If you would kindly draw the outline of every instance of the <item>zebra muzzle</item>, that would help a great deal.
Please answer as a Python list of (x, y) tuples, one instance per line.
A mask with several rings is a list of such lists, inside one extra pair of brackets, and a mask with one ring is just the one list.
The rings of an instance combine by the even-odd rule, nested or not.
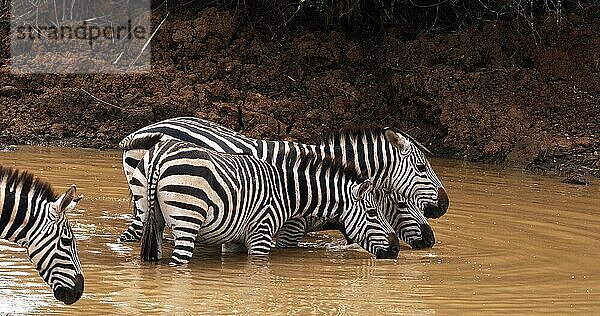
[(389, 245), (387, 250), (382, 249), (378, 249), (376, 252), (376, 258), (379, 259), (396, 259), (398, 255), (400, 247), (398, 238), (395, 233), (391, 233), (389, 234), (388, 235), (388, 239)]
[(424, 216), (428, 218), (438, 218), (445, 214), (449, 206), (449, 200), (448, 196), (446, 192), (443, 188), (439, 188), (437, 196), (437, 203), (435, 204), (429, 203), (425, 206), (424, 211)]
[(412, 249), (421, 249), (433, 247), (436, 241), (435, 236), (432, 229), (430, 225), (426, 224), (420, 224), (421, 236), (421, 238), (410, 241), (410, 245)]
[(81, 274), (77, 274), (75, 278), (75, 284), (73, 288), (69, 288), (61, 286), (59, 286), (54, 290), (54, 294), (55, 298), (65, 304), (69, 305), (74, 303), (80, 299), (83, 293), (84, 287), (84, 279)]

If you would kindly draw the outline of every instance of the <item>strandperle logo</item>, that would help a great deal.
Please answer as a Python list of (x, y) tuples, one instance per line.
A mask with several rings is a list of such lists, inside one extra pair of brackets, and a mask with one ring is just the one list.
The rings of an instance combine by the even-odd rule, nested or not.
[(108, 1), (72, 1), (39, 0), (34, 2), (27, 0), (13, 0), (10, 7), (11, 21), (11, 51), (10, 68), (12, 73), (131, 73), (148, 72), (150, 68), (150, 42), (152, 38), (150, 0)]
[(126, 39), (130, 40), (135, 39), (142, 40), (147, 38), (146, 27), (142, 25), (133, 26), (131, 20), (128, 20), (126, 25), (113, 26), (109, 25), (101, 26), (88, 24), (87, 21), (83, 21), (81, 25), (74, 27), (70, 25), (62, 25), (58, 26), (52, 25), (48, 26), (40, 25), (26, 25), (16, 26), (16, 40), (49, 40), (47, 41), (58, 40), (73, 39), (86, 40), (91, 47), (96, 40), (119, 40)]

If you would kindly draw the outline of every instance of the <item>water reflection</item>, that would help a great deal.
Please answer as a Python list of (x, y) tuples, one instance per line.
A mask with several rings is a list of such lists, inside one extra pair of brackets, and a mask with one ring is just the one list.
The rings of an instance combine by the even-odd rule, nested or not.
[[(23, 250), (8, 243), (0, 243), (0, 313), (80, 315), (84, 313), (107, 314), (285, 314), (294, 315), (317, 314), (491, 314), (595, 313), (600, 306), (600, 268), (596, 267), (600, 257), (600, 221), (598, 217), (600, 188), (596, 186), (579, 187), (560, 183), (559, 179), (529, 175), (517, 171), (455, 161), (434, 161), (433, 165), (444, 180), (452, 202), (447, 215), (431, 222), (438, 242), (433, 249), (414, 251), (404, 247), (397, 260), (374, 260), (362, 250), (340, 243), (341, 235), (316, 233), (305, 239), (302, 249), (275, 250), (267, 259), (251, 259), (242, 254), (219, 254), (218, 248), (199, 248), (189, 266), (172, 268), (165, 263), (140, 263), (138, 244), (120, 244), (115, 241), (132, 217), (118, 152), (30, 147), (20, 147), (16, 152), (0, 153), (0, 163), (30, 170), (49, 179), (59, 190), (75, 182), (85, 197), (79, 209), (68, 215), (76, 236), (86, 279), (86, 291), (81, 300), (72, 306), (66, 306), (56, 301), (27, 259)], [(170, 252), (168, 242), (165, 251)]]

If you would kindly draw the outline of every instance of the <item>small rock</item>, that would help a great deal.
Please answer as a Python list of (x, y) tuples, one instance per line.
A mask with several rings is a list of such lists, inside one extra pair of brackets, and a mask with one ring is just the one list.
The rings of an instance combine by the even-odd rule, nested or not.
[(564, 183), (572, 184), (577, 185), (589, 185), (589, 180), (588, 180), (581, 175), (572, 175), (561, 181)]
[(590, 144), (591, 146), (591, 141), (590, 137), (585, 136), (576, 138), (575, 137), (575, 141), (574, 141), (576, 145), (581, 145), (579, 146), (588, 147)]
[(17, 87), (7, 85), (7, 86), (0, 87), (0, 95), (7, 96), (15, 95), (19, 94), (20, 90), (21, 89), (15, 88)]
[(11, 152), (15, 151), (17, 147), (13, 145), (5, 146), (1, 146), (0, 144), (0, 152)]
[[(537, 158), (540, 153), (540, 143), (532, 138), (523, 138), (516, 142), (511, 151), (505, 159), (505, 165), (512, 167), (524, 167), (528, 165), (533, 162)], [(499, 146), (497, 150), (500, 150)]]

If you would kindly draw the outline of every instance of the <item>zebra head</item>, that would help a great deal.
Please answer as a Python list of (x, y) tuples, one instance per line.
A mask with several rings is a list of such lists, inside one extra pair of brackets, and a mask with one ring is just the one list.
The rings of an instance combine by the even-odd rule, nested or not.
[(414, 140), (409, 135), (387, 128), (385, 130), (385, 136), (395, 151), (394, 155), (397, 159), (397, 163), (392, 165), (390, 172), (392, 181), (391, 185), (393, 190), (400, 193), (409, 200), (407, 201), (422, 210), (426, 218), (437, 218), (446, 213), (449, 205), (449, 201), (448, 196), (440, 180), (435, 173), (421, 149), (427, 151), (426, 148)]
[(345, 235), (347, 239), (358, 244), (363, 248), (373, 254), (379, 259), (395, 259), (399, 252), (399, 242), (394, 230), (383, 216), (376, 206), (373, 194), (373, 186), (370, 180), (366, 179), (352, 185), (351, 189), (352, 197), (351, 206), (344, 209), (340, 217), (340, 222), (343, 226), (345, 230)]
[(74, 304), (82, 295), (84, 287), (84, 281), (81, 264), (78, 257), (74, 235), (65, 215), (67, 211), (74, 209), (81, 196), (75, 197), (76, 188), (74, 184), (55, 201), (46, 203), (44, 209), (48, 215), (48, 219), (41, 223), (40, 228), (28, 238), (27, 251), (29, 258), (45, 282), (52, 288), (55, 298), (66, 304)]
[(380, 191), (375, 191), (380, 195), (376, 196), (384, 216), (395, 230), (400, 239), (412, 247), (412, 249), (420, 249), (433, 247), (435, 243), (435, 236), (432, 229), (427, 220), (418, 208), (406, 201), (406, 199), (396, 192), (381, 194)]

